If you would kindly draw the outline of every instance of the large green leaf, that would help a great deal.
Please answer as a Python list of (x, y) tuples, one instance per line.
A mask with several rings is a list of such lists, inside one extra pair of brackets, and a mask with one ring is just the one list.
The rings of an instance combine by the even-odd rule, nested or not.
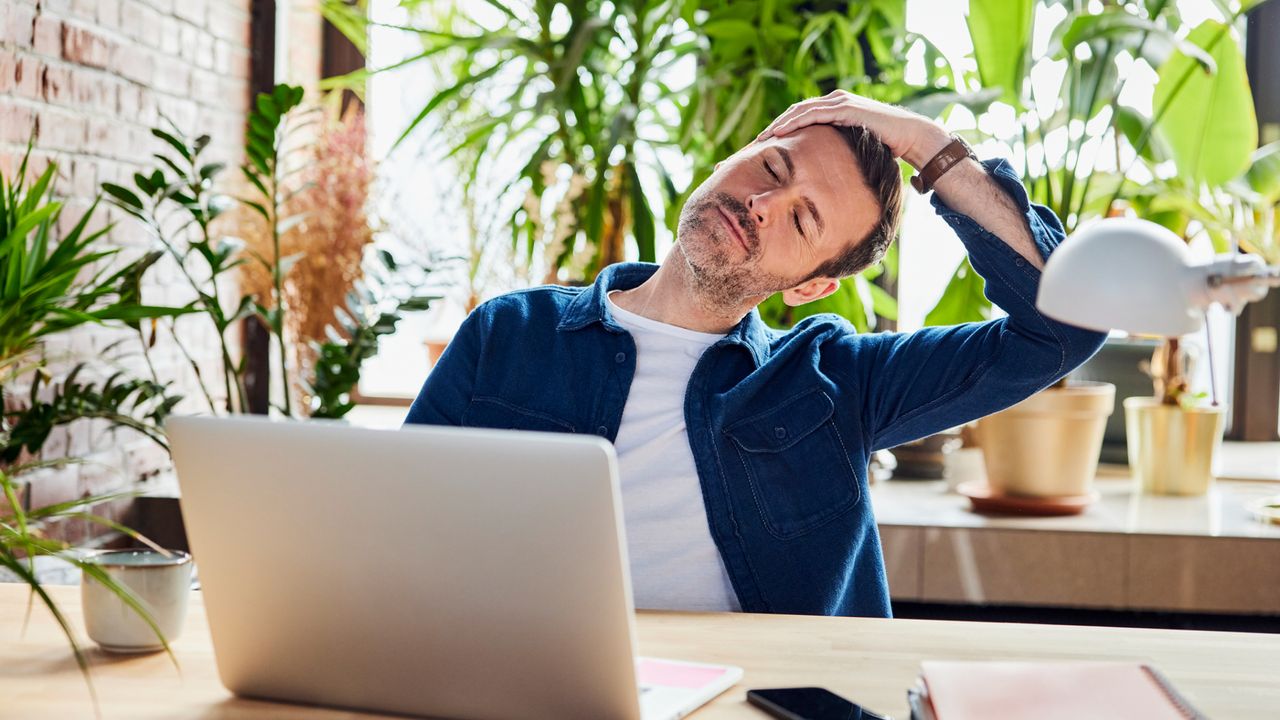
[(644, 262), (656, 262), (654, 215), (648, 202), (634, 162), (627, 164), (628, 183), (630, 194), (632, 221), (632, 230), (639, 252), (639, 261)]
[(1218, 67), (1216, 73), (1207, 75), (1196, 61), (1177, 51), (1160, 70), (1153, 101), (1159, 119), (1158, 126), (1168, 143), (1179, 174), (1190, 181), (1218, 185), (1226, 182), (1245, 170), (1256, 146), (1258, 130), (1243, 55), (1228, 26), (1208, 19), (1190, 33), (1187, 39), (1210, 54)]
[(702, 32), (711, 38), (726, 40), (737, 40), (745, 43), (754, 40), (758, 34), (758, 30), (750, 23), (744, 20), (730, 19), (721, 19), (707, 22), (702, 25)]
[(929, 312), (925, 319), (925, 326), (952, 325), (989, 319), (991, 304), (984, 294), (984, 280), (974, 271), (966, 257), (955, 272), (934, 309)]
[(977, 115), (987, 111), (991, 103), (1001, 98), (1002, 92), (999, 88), (986, 88), (975, 92), (959, 92), (941, 89), (928, 89), (903, 99), (899, 104), (913, 111), (928, 117), (939, 117), (949, 108), (954, 105), (960, 105), (966, 107)]
[(1101, 13), (1079, 15), (1056, 26), (1050, 46), (1058, 59), (1072, 58), (1077, 45), (1106, 39), (1119, 42), (1125, 47), (1135, 48), (1152, 37), (1165, 44), (1173, 46), (1199, 63), (1206, 70), (1214, 70), (1213, 58), (1198, 45), (1179, 38), (1172, 32), (1159, 24), (1131, 13), (1124, 7), (1105, 8)]
[(1159, 163), (1169, 159), (1170, 153), (1166, 142), (1157, 129), (1153, 131), (1149, 130), (1150, 120), (1133, 108), (1123, 105), (1116, 105), (1114, 124), (1132, 146), (1136, 147), (1141, 141), (1142, 145), (1140, 154), (1143, 159), (1153, 163)]
[(1273, 205), (1280, 201), (1280, 141), (1276, 141), (1258, 149), (1253, 155), (1251, 164), (1246, 173), (1246, 181), (1253, 192), (1258, 193), (1263, 203), (1267, 205)]
[(974, 49), (974, 54), (983, 88), (1002, 88), (1002, 100), (1020, 108), (1021, 87), (1031, 38), (1034, 4), (1033, 0), (970, 0), (967, 22)]

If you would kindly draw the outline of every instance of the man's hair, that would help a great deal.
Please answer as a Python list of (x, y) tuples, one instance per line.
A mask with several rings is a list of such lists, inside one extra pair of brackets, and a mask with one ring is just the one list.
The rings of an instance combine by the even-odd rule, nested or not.
[(903, 184), (899, 164), (888, 147), (872, 132), (862, 127), (831, 125), (848, 145), (865, 182), (878, 201), (880, 218), (865, 238), (853, 238), (841, 253), (819, 266), (806, 280), (819, 277), (844, 278), (855, 274), (879, 261), (884, 255), (897, 233), (901, 219), (903, 203)]

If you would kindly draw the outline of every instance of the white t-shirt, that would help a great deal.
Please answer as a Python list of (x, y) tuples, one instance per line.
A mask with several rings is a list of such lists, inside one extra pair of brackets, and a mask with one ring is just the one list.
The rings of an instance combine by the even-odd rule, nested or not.
[(711, 536), (699, 480), (687, 435), (683, 403), (689, 378), (702, 352), (724, 336), (697, 332), (651, 320), (618, 307), (610, 297), (609, 308), (615, 321), (632, 335), (637, 349), (636, 370), (614, 445), (618, 456), (622, 499), (636, 608), (708, 611), (738, 611), (740, 607), (723, 562)]

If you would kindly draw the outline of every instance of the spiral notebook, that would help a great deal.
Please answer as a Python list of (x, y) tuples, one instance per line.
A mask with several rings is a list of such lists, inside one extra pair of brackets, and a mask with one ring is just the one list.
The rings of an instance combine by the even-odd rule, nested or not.
[(1155, 669), (1145, 664), (1108, 662), (997, 662), (927, 661), (922, 663), (921, 683), (909, 693), (913, 720), (988, 720), (992, 718), (1012, 720), (1205, 720), (1205, 716), (1199, 712)]

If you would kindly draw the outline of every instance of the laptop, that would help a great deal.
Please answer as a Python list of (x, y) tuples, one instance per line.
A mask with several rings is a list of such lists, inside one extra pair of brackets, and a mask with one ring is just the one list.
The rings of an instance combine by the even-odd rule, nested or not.
[(399, 430), (372, 430), (324, 421), (286, 422), (257, 418), (173, 417), (166, 423), (181, 492), (181, 508), (199, 575), (220, 678), (232, 693), (253, 698), (441, 718), (573, 718), (655, 720), (684, 717), (742, 678), (741, 668), (635, 657), (634, 618), (614, 449), (600, 438), (559, 434), (414, 426)]

